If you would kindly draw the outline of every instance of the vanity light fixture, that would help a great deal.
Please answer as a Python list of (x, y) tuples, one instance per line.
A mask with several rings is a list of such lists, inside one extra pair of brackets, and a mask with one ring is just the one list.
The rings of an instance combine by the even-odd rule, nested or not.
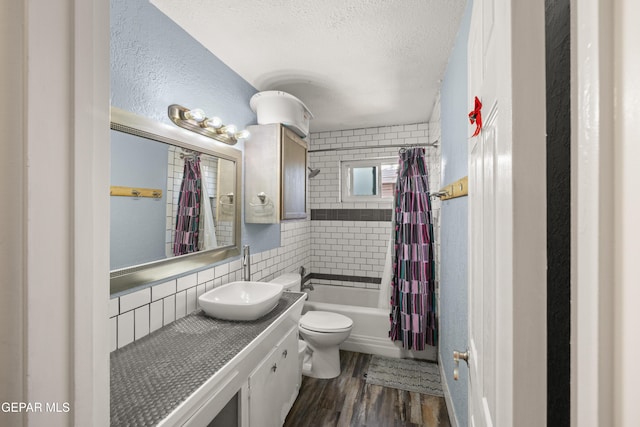
[(189, 120), (192, 120), (198, 123), (199, 123), (203, 122), (206, 118), (206, 114), (203, 110), (199, 109), (195, 109), (193, 110), (187, 110), (184, 114), (185, 118)]
[(235, 145), (241, 139), (248, 139), (251, 133), (246, 129), (238, 131), (236, 125), (224, 125), (219, 117), (207, 117), (205, 112), (200, 109), (195, 109), (191, 110), (182, 106), (175, 104), (171, 104), (168, 109), (168, 116), (175, 124), (183, 128), (211, 138), (229, 145)]

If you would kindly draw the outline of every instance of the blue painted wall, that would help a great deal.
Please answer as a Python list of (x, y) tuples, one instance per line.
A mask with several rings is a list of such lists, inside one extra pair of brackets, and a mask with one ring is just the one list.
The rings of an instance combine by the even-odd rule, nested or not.
[[(468, 320), (467, 307), (467, 267), (468, 199), (464, 197), (442, 202), (441, 210), (441, 267), (440, 300), (441, 311), (440, 322), (440, 353), (446, 380), (452, 399), (454, 412), (459, 426), (468, 426), (467, 379), (468, 370), (464, 364), (460, 367), (460, 378), (457, 382), (453, 380), (454, 363), (452, 358), (453, 350), (463, 351), (467, 348)], [(445, 185), (468, 175), (468, 147), (467, 136), (468, 132), (467, 55), (467, 44), (472, 4), (472, 0), (469, 0), (457, 36), (449, 61), (441, 90), (442, 181)]]
[[(209, 114), (221, 117), (225, 123), (234, 123), (240, 128), (256, 123), (256, 117), (249, 107), (249, 99), (258, 91), (194, 39), (147, 0), (111, 0), (110, 22), (111, 32), (111, 105), (159, 121), (173, 125), (166, 115), (168, 106), (175, 103), (192, 108), (201, 108)], [(280, 246), (280, 224), (245, 227), (243, 220), (242, 244), (250, 244), (254, 253)], [(242, 150), (244, 146), (240, 143), (234, 147)]]

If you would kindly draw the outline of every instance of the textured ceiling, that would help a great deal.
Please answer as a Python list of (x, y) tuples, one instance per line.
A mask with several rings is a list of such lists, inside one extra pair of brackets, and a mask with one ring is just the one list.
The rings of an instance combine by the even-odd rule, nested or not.
[(315, 116), (310, 125), (313, 132), (423, 122), (430, 118), (432, 109), (455, 37), (466, 0), (192, 0), (188, 1), (164, 0), (150, 1), (258, 90), (282, 90), (300, 98)]

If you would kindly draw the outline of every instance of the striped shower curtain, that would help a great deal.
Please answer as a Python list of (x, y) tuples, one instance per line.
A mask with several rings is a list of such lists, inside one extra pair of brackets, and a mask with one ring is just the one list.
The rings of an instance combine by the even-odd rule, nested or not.
[(184, 169), (178, 203), (173, 248), (173, 254), (177, 256), (194, 252), (198, 250), (199, 224), (201, 200), (201, 178), (200, 159), (198, 155), (184, 158)]
[(424, 149), (420, 148), (400, 150), (398, 176), (395, 191), (393, 237), (395, 241), (391, 289), (390, 338), (394, 341), (401, 341), (404, 348), (415, 350), (424, 350), (426, 345), (436, 345), (437, 336), (434, 277), (433, 230), (427, 171), (424, 156)]

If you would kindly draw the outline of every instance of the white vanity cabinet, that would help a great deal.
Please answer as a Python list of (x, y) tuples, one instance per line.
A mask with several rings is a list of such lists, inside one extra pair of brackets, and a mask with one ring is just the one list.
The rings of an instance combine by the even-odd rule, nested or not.
[(297, 350), (298, 344), (297, 328), (292, 328), (282, 341), (269, 353), (249, 376), (248, 385), (249, 427), (274, 427), (283, 425), (285, 418), (292, 406), (297, 396), (300, 385), (300, 376)]
[(247, 128), (251, 133), (251, 138), (244, 143), (245, 167), (245, 223), (276, 223), (283, 220), (298, 219), (306, 218), (307, 160), (307, 143), (291, 130), (280, 124), (253, 125)]

